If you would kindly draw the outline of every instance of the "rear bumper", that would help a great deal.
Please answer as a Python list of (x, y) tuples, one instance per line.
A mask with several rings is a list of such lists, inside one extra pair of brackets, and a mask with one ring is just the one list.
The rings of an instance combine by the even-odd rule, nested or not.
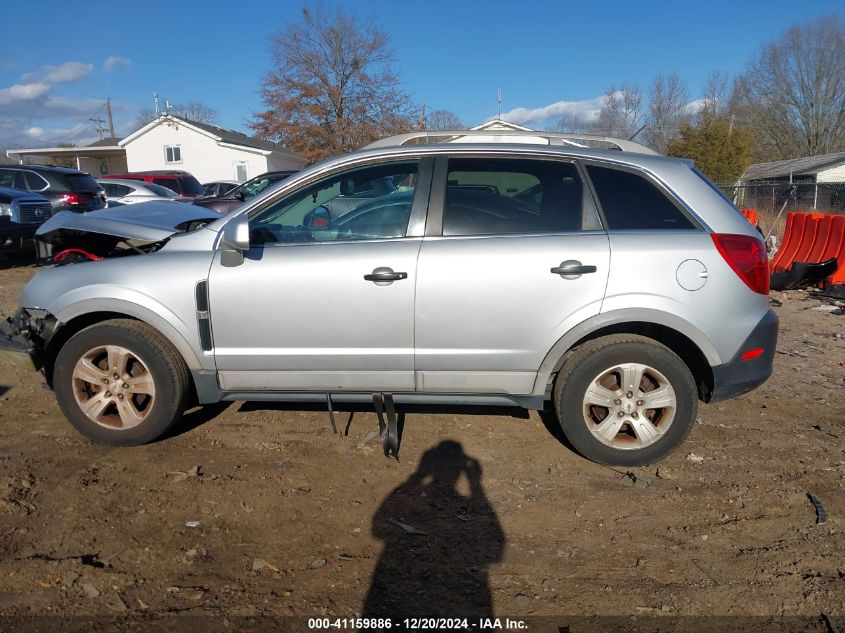
[[(724, 364), (712, 367), (714, 382), (713, 390), (708, 401), (713, 402), (728, 399), (749, 392), (764, 383), (771, 376), (776, 348), (779, 320), (775, 313), (769, 310), (750, 334), (732, 360)], [(764, 350), (761, 355), (749, 360), (742, 360), (740, 356), (747, 351), (760, 348)]]

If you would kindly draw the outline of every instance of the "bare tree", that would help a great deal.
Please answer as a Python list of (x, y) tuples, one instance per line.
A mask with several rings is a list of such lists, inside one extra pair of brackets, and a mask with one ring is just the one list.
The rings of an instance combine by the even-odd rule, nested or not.
[(672, 72), (669, 76), (657, 75), (652, 84), (646, 121), (645, 139), (647, 144), (660, 153), (665, 153), (668, 144), (678, 133), (682, 124), (689, 119), (687, 108), (688, 104), (688, 92), (685, 84), (678, 74)]
[(561, 132), (574, 133), (587, 133), (595, 131), (595, 122), (591, 121), (587, 118), (574, 112), (569, 112), (561, 116), (554, 125), (554, 129)]
[(217, 111), (200, 102), (189, 102), (188, 104), (176, 105), (171, 108), (170, 113), (183, 118), (201, 123), (214, 124), (216, 121)]
[(216, 123), (216, 111), (200, 102), (190, 102), (183, 105), (171, 105), (164, 111), (157, 114), (153, 109), (147, 108), (140, 110), (135, 120), (135, 127), (140, 128), (154, 120), (163, 114), (168, 113), (182, 118), (201, 123), (212, 124)]
[(620, 87), (612, 86), (606, 91), (604, 103), (599, 113), (596, 129), (606, 135), (628, 139), (632, 139), (638, 135), (642, 128), (642, 90), (636, 85), (624, 84)]
[(250, 126), (260, 136), (281, 142), (312, 161), (356, 148), (383, 135), (411, 129), (410, 101), (400, 86), (398, 75), (393, 68), (394, 57), (389, 45), (389, 37), (383, 30), (369, 23), (362, 23), (341, 8), (329, 13), (319, 6), (315, 9), (303, 9), (301, 21), (271, 37), (271, 51), (274, 69), (264, 77), (261, 92), (265, 110), (255, 113)]
[(755, 136), (758, 158), (773, 160), (829, 153), (845, 150), (845, 22), (838, 15), (827, 15), (811, 22), (792, 26), (778, 39), (764, 46), (761, 52), (749, 65), (743, 79), (743, 112)]
[(465, 127), (456, 114), (448, 110), (434, 110), (429, 113), (424, 122), (425, 129), (434, 131), (443, 130), (461, 130)]
[(722, 71), (717, 70), (710, 73), (705, 80), (698, 114), (711, 117), (722, 117), (730, 107), (732, 99), (729, 76)]

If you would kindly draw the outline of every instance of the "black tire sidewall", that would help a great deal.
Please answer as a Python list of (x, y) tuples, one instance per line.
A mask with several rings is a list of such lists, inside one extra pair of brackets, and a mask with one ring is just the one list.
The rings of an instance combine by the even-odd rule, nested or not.
[[(138, 331), (103, 324), (82, 330), (67, 341), (57, 355), (54, 371), (53, 387), (60, 408), (72, 425), (87, 438), (100, 443), (121, 446), (133, 446), (151, 442), (167, 431), (178, 415), (177, 390), (170, 367), (153, 345)], [(106, 428), (90, 420), (80, 409), (75, 400), (72, 383), (73, 370), (79, 358), (93, 348), (106, 344), (121, 346), (131, 351), (145, 364), (152, 375), (156, 393), (153, 407), (146, 420), (134, 427), (124, 430)]]
[[(604, 464), (633, 466), (654, 463), (672, 452), (683, 442), (693, 425), (697, 413), (698, 393), (692, 376), (685, 364), (674, 354), (661, 346), (634, 342), (614, 344), (597, 350), (578, 363), (567, 377), (556, 400), (558, 417), (562, 430), (575, 449), (587, 458)], [(614, 364), (637, 363), (648, 365), (661, 373), (669, 380), (676, 394), (677, 406), (674, 419), (666, 434), (653, 444), (641, 449), (615, 449), (600, 442), (589, 430), (583, 416), (582, 406), (584, 394), (594, 378)]]

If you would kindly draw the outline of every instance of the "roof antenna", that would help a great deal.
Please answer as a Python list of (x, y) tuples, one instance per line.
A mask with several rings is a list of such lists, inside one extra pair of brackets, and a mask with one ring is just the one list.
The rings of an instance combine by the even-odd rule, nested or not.
[(155, 111), (156, 115), (159, 115), (160, 113), (159, 94), (156, 92), (153, 93), (155, 107)]
[(498, 117), (499, 120), (501, 120), (501, 113), (502, 93), (501, 88), (499, 88), (497, 92)]

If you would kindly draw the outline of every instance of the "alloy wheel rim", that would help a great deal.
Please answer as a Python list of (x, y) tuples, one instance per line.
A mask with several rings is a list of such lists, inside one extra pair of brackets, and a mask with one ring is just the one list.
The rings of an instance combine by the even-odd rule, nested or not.
[(672, 425), (677, 409), (677, 396), (670, 382), (663, 374), (652, 367), (639, 363), (621, 363), (605, 369), (592, 380), (584, 395), (582, 408), (584, 421), (591, 434), (604, 445), (621, 450), (637, 450), (651, 445), (660, 440)]
[(152, 411), (156, 393), (154, 381), (147, 364), (133, 352), (125, 347), (114, 345), (103, 345), (91, 349), (79, 358), (72, 372), (72, 387), (77, 406), (88, 419), (110, 430), (124, 430), (132, 428), (144, 422)]

